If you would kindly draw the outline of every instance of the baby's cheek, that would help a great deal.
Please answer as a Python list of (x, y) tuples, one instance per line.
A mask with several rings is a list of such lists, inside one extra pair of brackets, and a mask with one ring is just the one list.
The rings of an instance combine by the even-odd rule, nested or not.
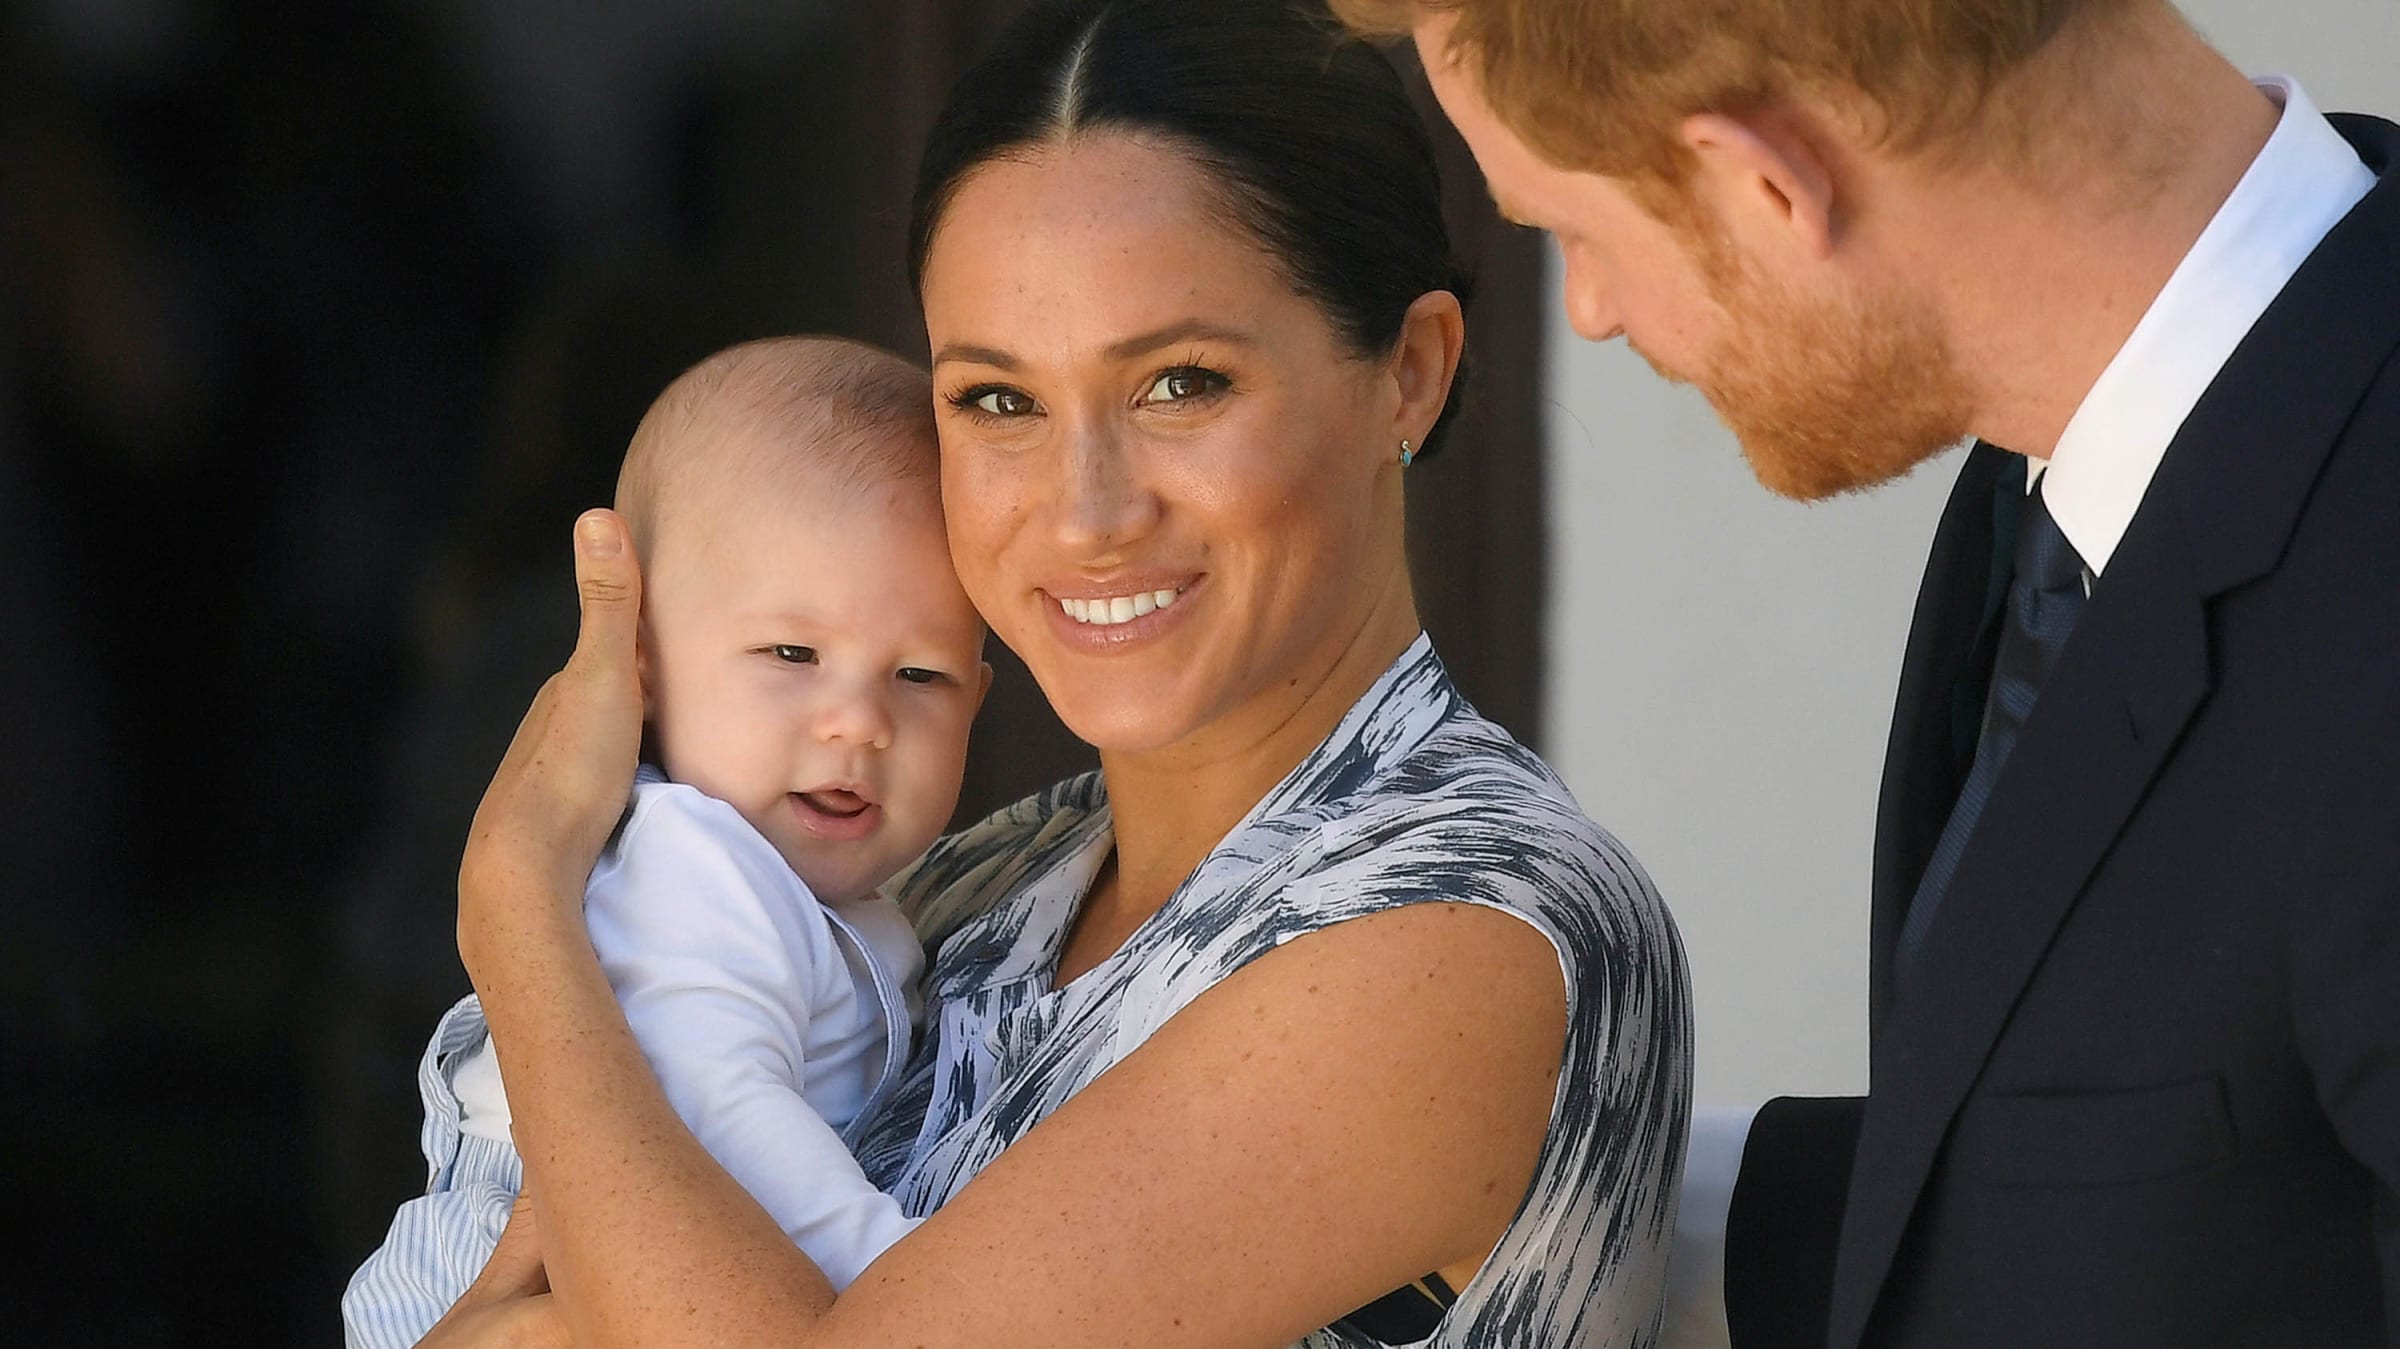
[(931, 842), (947, 822), (950, 807), (955, 804), (956, 790), (941, 791), (939, 782), (932, 774), (918, 773), (891, 814), (893, 847), (911, 856)]
[(891, 798), (887, 804), (889, 845), (896, 854), (895, 865), (914, 859), (946, 827), (958, 797), (963, 755), (925, 745), (893, 780)]

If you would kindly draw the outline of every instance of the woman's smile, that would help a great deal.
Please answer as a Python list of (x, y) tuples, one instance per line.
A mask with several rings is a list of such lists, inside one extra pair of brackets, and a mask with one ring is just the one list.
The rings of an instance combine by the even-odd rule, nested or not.
[(1191, 596), (1205, 585), (1206, 574), (1152, 572), (1087, 582), (1063, 582), (1041, 588), (1037, 599), (1047, 613), (1052, 638), (1067, 650), (1087, 654), (1115, 654), (1156, 642), (1181, 627), (1193, 611)]
[(1064, 612), (1080, 624), (1103, 626), (1122, 624), (1160, 609), (1171, 607), (1181, 592), (1174, 589), (1158, 589), (1086, 599), (1060, 597), (1057, 601)]
[(1440, 400), (1414, 408), (1403, 394), (1398, 347), (1365, 351), (1277, 269), (1260, 266), (1256, 238), (1222, 219), (1220, 186), (1205, 167), (1131, 136), (1095, 135), (987, 164), (957, 189), (921, 273), (939, 404), (946, 521), (961, 580), (1031, 671), (1069, 728), (1107, 753), (1135, 753), (1210, 737), (1255, 745), (1259, 727), (1291, 724), (1295, 703), (1362, 638), (1378, 655), (1359, 664), (1370, 675), (1417, 632), (1406, 594), (1396, 444), (1422, 435)]

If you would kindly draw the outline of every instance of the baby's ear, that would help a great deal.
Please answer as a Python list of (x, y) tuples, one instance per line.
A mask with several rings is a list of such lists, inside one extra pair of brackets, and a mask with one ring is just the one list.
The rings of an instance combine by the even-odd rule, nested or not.
[(651, 721), (655, 715), (654, 672), (652, 655), (653, 639), (646, 615), (637, 622), (635, 657), (637, 678), (642, 694), (642, 716), (645, 723)]
[(979, 667), (979, 683), (975, 701), (975, 709), (979, 711), (994, 681), (994, 667), (988, 662), (980, 662)]

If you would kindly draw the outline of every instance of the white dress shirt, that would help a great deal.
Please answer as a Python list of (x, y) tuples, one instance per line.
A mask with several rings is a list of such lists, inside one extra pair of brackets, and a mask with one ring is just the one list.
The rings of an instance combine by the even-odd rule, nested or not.
[(2294, 80), (2271, 76), (2257, 80), (2258, 88), (2285, 110), (2269, 140), (2073, 415), (2046, 465), (2034, 463), (2050, 513), (2093, 575), (2103, 575), (2171, 441), (2244, 337), (2322, 239), (2375, 186), (2375, 177)]
[[(2294, 80), (2272, 75), (2255, 82), (2283, 110), (2275, 131), (2079, 406), (2047, 462), (2034, 460), (2028, 486), (2039, 480), (2051, 514), (2094, 578), (2105, 572), (2174, 437), (2248, 332), (2325, 236), (2375, 186), (2376, 179)], [(1721, 1349), (1729, 1344), (1724, 1295), (1725, 1236), (1731, 1200), (1756, 1106), (1696, 1110), (1690, 1140), (1678, 1227), (1670, 1261), (1667, 1318), (1661, 1349)]]

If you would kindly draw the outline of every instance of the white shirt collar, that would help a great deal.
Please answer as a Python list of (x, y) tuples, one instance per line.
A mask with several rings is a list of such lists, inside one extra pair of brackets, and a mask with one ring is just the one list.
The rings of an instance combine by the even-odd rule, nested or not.
[(2272, 76), (2255, 81), (2283, 110), (2275, 131), (2073, 415), (2047, 464), (2032, 464), (2053, 517), (2093, 575), (2103, 572), (2130, 523), (2168, 446), (2240, 342), (2322, 239), (2376, 185), (2375, 177), (2294, 80)]

